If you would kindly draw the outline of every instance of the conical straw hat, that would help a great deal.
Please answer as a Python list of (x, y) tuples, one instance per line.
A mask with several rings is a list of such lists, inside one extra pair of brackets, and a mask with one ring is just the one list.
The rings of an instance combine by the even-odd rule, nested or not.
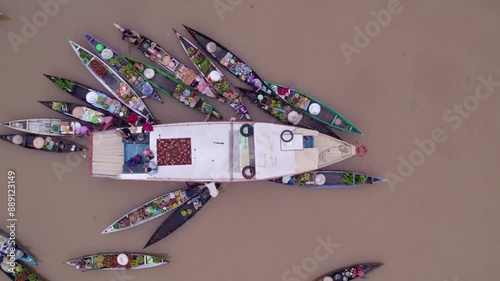
[(129, 260), (127, 255), (122, 253), (123, 254), (118, 255), (117, 260), (117, 261), (120, 265), (125, 266), (128, 264)]

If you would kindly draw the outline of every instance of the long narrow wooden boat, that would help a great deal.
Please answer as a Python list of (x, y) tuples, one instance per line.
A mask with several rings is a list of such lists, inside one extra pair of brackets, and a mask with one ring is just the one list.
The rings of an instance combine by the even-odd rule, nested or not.
[(241, 94), (242, 92), (244, 96), (257, 107), (285, 124), (298, 126), (309, 129), (316, 130), (321, 133), (337, 138), (341, 140), (341, 138), (334, 132), (332, 128), (321, 123), (308, 116), (309, 115), (300, 114), (286, 102), (282, 99), (269, 95), (262, 91), (256, 93), (255, 91), (236, 87)]
[(154, 256), (143, 254), (112, 253), (108, 253), (104, 254), (99, 254), (87, 256), (71, 260), (66, 262), (67, 265), (73, 266), (78, 269), (83, 269), (83, 271), (92, 270), (115, 270), (138, 269), (144, 269), (158, 266), (168, 264), (168, 260)]
[(212, 106), (203, 98), (202, 94), (173, 77), (167, 73), (159, 69), (129, 57), (124, 57), (125, 60), (132, 64), (145, 81), (147, 81), (159, 91), (173, 98), (179, 102), (192, 109), (203, 114), (222, 120), (224, 119), (221, 113)]
[[(26, 262), (32, 264), (37, 265), (37, 262), (35, 258), (23, 247), (16, 241), (15, 243), (16, 255), (15, 259), (21, 261)], [(9, 255), (10, 249), (9, 240), (9, 236), (5, 233), (1, 231), (0, 232), (0, 253), (2, 253), (6, 255)]]
[(252, 68), (222, 45), (216, 41), (209, 37), (183, 24), (184, 27), (198, 43), (201, 46), (221, 65), (231, 72), (233, 75), (237, 77), (242, 81), (254, 87), (253, 79), (258, 79), (261, 83), (264, 81)]
[[(153, 129), (141, 143), (146, 148), (151, 149), (156, 156), (158, 168), (155, 174), (151, 175), (143, 171), (131, 173), (126, 164), (132, 155), (127, 143), (110, 131), (92, 133), (90, 137), (92, 146), (91, 176), (121, 180), (165, 181), (174, 182), (238, 182), (270, 180), (284, 176), (298, 174), (322, 168), (355, 156), (365, 156), (366, 148), (362, 145), (353, 145), (330, 136), (309, 129), (272, 123), (256, 122), (238, 122), (216, 121), (214, 122), (198, 122), (154, 125)], [(113, 150), (108, 149), (112, 146)]]
[[(195, 39), (199, 44), (205, 48), (207, 52), (234, 75), (255, 88), (253, 81), (256, 79), (264, 82), (262, 90), (267, 91), (266, 85), (272, 92), (268, 94), (274, 93), (277, 98), (276, 87), (283, 87), (283, 86), (262, 80), (249, 65), (244, 62), (219, 43), (211, 38), (195, 30), (184, 25), (187, 30)], [(328, 126), (351, 133), (363, 135), (363, 133), (346, 118), (336, 111), (323, 103), (302, 93), (292, 89), (292, 95), (285, 100), (298, 110), (305, 113), (312, 118)]]
[(151, 112), (141, 98), (120, 75), (106, 65), (106, 63), (86, 49), (71, 40), (69, 42), (75, 53), (80, 59), (82, 63), (93, 76), (115, 97), (139, 116), (151, 121), (155, 120)]
[(198, 194), (186, 202), (178, 208), (160, 225), (144, 247), (144, 249), (156, 243), (165, 238), (183, 225), (197, 214), (208, 202), (212, 197), (208, 188), (203, 188)]
[[(246, 111), (246, 108), (239, 94), (231, 83), (209, 58), (204, 55), (202, 51), (191, 42), (174, 29), (174, 31), (183, 49), (198, 70), (211, 86), (212, 88), (226, 104), (228, 104), (237, 112)], [(251, 116), (247, 113), (243, 115), (247, 120), (251, 120)]]
[(56, 87), (65, 92), (69, 94), (77, 99), (86, 103), (90, 106), (104, 111), (114, 116), (125, 120), (129, 117), (132, 112), (129, 108), (125, 106), (118, 100), (112, 98), (94, 89), (88, 87), (77, 82), (67, 79), (55, 76), (41, 73), (52, 82), (53, 82)]
[(15, 261), (15, 267), (10, 267), (10, 266), (7, 262), (7, 257), (2, 254), (0, 254), (1, 265), (2, 269), (1, 271), (9, 278), (13, 281), (42, 281), (42, 280), (38, 275), (34, 273), (34, 271), (23, 265)]
[(72, 120), (56, 119), (41, 118), (39, 119), (32, 119), (16, 120), (2, 123), (4, 126), (24, 132), (29, 133), (45, 135), (54, 136), (78, 136), (75, 130), (83, 125), (79, 122), (73, 121)]
[(153, 220), (174, 210), (197, 194), (200, 190), (204, 188), (204, 185), (198, 185), (200, 186), (188, 187), (173, 191), (153, 199), (138, 207), (132, 210), (117, 220), (105, 229), (102, 233), (103, 234), (111, 233), (132, 228)]
[(320, 281), (348, 281), (353, 280), (359, 278), (365, 278), (367, 274), (377, 269), (383, 265), (382, 263), (365, 263), (363, 264), (358, 264), (336, 270), (318, 279)]
[(100, 129), (104, 127), (100, 122), (101, 118), (113, 117), (113, 125), (109, 128), (128, 126), (125, 120), (106, 115), (105, 113), (99, 110), (80, 105), (78, 104), (59, 101), (37, 101), (41, 104), (57, 112), (70, 117), (80, 120), (81, 122)]
[(345, 188), (378, 183), (387, 181), (384, 179), (360, 173), (343, 171), (327, 170), (316, 170), (314, 171), (308, 172), (291, 176), (286, 176), (276, 179), (270, 181), (272, 182), (292, 186), (312, 188)]
[(38, 135), (36, 134), (11, 134), (7, 135), (0, 135), (0, 139), (13, 144), (29, 149), (52, 152), (61, 153), (87, 151), (87, 148), (81, 145), (74, 142), (54, 137)]
[(96, 38), (89, 35), (84, 32), (82, 32), (83, 35), (92, 48), (98, 53), (99, 57), (107, 63), (109, 67), (114, 70), (135, 89), (137, 93), (141, 93), (144, 95), (151, 97), (158, 102), (163, 103), (161, 98), (158, 93), (151, 84), (140, 75), (137, 70), (135, 70), (129, 62), (123, 59), (123, 57), (109, 46), (104, 43)]
[[(364, 135), (365, 134), (361, 131), (345, 117), (330, 107), (312, 97), (294, 89), (291, 89), (289, 95), (283, 98), (286, 102), (301, 112), (328, 126), (347, 132), (360, 135)], [(269, 88), (267, 92), (271, 91), (275, 96), (279, 96), (279, 89), (286, 91), (288, 87), (278, 84), (266, 81), (263, 83)]]
[[(209, 97), (215, 98), (217, 96), (212, 90), (208, 82), (194, 70), (185, 65), (169, 53), (161, 46), (144, 35), (140, 34), (140, 40), (137, 40), (135, 44), (130, 44), (133, 46), (143, 55), (152, 61), (163, 70), (172, 75), (177, 79), (189, 86), (196, 89), (201, 93)], [(125, 29), (117, 24), (113, 25), (123, 33)]]

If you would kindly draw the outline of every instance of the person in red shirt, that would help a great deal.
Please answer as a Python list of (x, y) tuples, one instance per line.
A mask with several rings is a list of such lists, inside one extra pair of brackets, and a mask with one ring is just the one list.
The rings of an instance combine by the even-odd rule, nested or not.
[(147, 122), (146, 121), (142, 127), (142, 133), (148, 133), (152, 131), (153, 131), (153, 127), (151, 123)]

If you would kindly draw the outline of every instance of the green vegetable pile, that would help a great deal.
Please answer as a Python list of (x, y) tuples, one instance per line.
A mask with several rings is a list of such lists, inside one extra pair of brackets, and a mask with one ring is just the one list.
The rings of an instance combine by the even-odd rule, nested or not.
[(55, 83), (56, 87), (59, 89), (64, 91), (68, 90), (72, 90), (74, 86), (74, 83), (71, 81), (59, 78), (56, 78)]
[(354, 183), (354, 179), (353, 174), (349, 173), (344, 173), (343, 178), (345, 184), (348, 185), (353, 185)]

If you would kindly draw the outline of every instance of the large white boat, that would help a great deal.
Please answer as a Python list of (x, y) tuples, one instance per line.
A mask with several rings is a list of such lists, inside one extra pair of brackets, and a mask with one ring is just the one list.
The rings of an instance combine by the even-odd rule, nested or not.
[[(321, 134), (316, 131), (292, 126), (258, 122), (204, 122), (155, 125), (153, 131), (144, 135), (144, 139), (138, 138), (138, 134), (133, 134), (136, 142), (126, 140), (112, 131), (95, 132), (91, 135), (90, 170), (91, 176), (127, 180), (166, 181), (179, 182), (239, 182), (268, 180), (318, 169), (349, 158), (356, 155), (363, 156), (367, 149), (362, 146), (356, 146), (327, 135)], [(157, 164), (156, 173), (145, 172), (144, 155), (136, 168), (131, 168), (127, 162), (133, 156), (141, 153), (148, 147), (154, 154), (153, 163)]]

